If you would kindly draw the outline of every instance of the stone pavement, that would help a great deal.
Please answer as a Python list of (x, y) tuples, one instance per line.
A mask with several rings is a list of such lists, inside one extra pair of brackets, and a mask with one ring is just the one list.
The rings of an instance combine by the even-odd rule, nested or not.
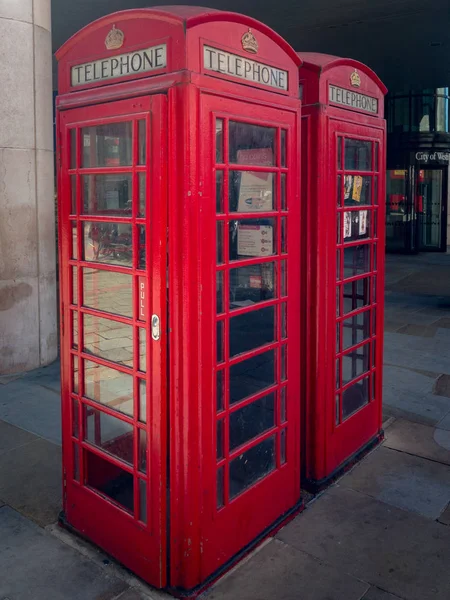
[[(420, 600), (450, 600), (450, 255), (426, 254), (413, 257), (387, 256), (384, 384), (385, 442), (325, 492), (308, 503), (306, 510), (264, 543), (202, 595), (207, 600)], [(20, 377), (0, 378), (0, 600), (133, 600), (168, 597), (144, 584), (100, 551), (54, 525), (61, 505), (61, 473), (59, 411), (59, 366), (55, 364)]]

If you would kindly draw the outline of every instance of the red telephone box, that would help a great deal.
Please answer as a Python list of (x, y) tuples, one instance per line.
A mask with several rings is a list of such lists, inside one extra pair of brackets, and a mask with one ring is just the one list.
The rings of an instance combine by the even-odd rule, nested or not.
[(59, 51), (58, 144), (64, 488), (64, 522), (106, 550), (154, 586), (191, 590), (222, 569), (300, 504), (299, 336), (300, 320), (299, 260), (300, 212), (298, 57), (287, 43), (265, 25), (241, 15), (192, 7), (124, 11), (99, 19), (76, 34)]
[(300, 69), (300, 83), (303, 101), (302, 117), (302, 203), (304, 220), (307, 224), (308, 298), (306, 316), (306, 397), (302, 419), (302, 476), (306, 486), (319, 489), (382, 436), (382, 351), (383, 329), (385, 195), (385, 126), (383, 107), (386, 88), (371, 70), (359, 62), (316, 53), (299, 53), (304, 65)]

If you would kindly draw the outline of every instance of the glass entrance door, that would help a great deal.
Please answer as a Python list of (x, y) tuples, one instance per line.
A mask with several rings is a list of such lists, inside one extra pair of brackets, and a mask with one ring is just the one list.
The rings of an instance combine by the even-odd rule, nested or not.
[(443, 169), (427, 169), (425, 170), (418, 170), (416, 176), (416, 202), (418, 214), (419, 242), (419, 250), (424, 251), (446, 251), (447, 193)]
[(63, 434), (66, 471), (64, 509), (69, 523), (157, 587), (165, 584), (166, 406), (166, 281), (166, 202), (163, 196), (161, 174), (166, 148), (163, 130), (166, 126), (165, 97), (155, 96), (62, 112), (62, 160), (60, 180), (60, 222), (63, 348)]

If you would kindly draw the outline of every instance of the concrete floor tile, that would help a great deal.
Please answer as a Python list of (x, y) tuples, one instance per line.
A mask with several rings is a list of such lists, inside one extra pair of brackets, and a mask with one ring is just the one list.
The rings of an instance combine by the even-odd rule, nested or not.
[(403, 600), (398, 596), (394, 596), (394, 595), (384, 591), (379, 588), (371, 587), (361, 600)]
[(397, 333), (407, 335), (423, 337), (428, 338), (433, 338), (437, 332), (437, 328), (432, 325), (407, 324), (397, 330)]
[(449, 431), (450, 431), (450, 412), (440, 420), (436, 425), (437, 428), (439, 429), (443, 429)]
[(56, 521), (62, 505), (62, 484), (61, 447), (42, 439), (40, 439), (0, 455), (0, 497), (7, 504), (29, 518), (44, 526)]
[(402, 320), (398, 320), (393, 318), (390, 319), (386, 318), (384, 324), (384, 331), (387, 332), (396, 332), (401, 328), (408, 324)]
[(19, 447), (23, 445), (39, 439), (36, 435), (23, 430), (3, 421), (0, 421), (0, 454)]
[(287, 545), (279, 540), (273, 540), (252, 556), (251, 560), (236, 569), (217, 583), (205, 596), (210, 600), (223, 600), (233, 598), (241, 600), (271, 600), (275, 598), (281, 600), (322, 600), (329, 598), (335, 600), (359, 600), (368, 588), (367, 584), (338, 570), (334, 567), (305, 553)]
[(277, 537), (286, 543), (333, 565), (341, 572), (345, 572), (397, 596), (410, 600), (448, 600), (450, 585), (450, 529), (413, 513), (389, 506), (370, 497), (352, 490), (342, 488), (338, 485), (333, 487), (278, 533)]
[(431, 393), (426, 394), (409, 391), (405, 392), (401, 391), (397, 388), (383, 386), (383, 399), (384, 411), (389, 415), (433, 426), (442, 420), (450, 411), (450, 401), (448, 398), (437, 396)]
[(450, 498), (450, 467), (445, 465), (384, 447), (380, 447), (368, 456), (350, 472), (339, 481), (341, 486), (361, 492), (390, 505), (417, 513), (431, 519), (437, 519), (447, 505)]
[(439, 517), (438, 520), (439, 522), (448, 526), (450, 526), (450, 503), (447, 507)]
[(435, 383), (435, 377), (429, 377), (419, 373), (412, 369), (390, 365), (385, 365), (383, 371), (383, 386), (395, 388), (401, 391), (411, 391), (417, 393), (421, 392), (428, 393), (433, 391), (433, 387)]
[(113, 600), (128, 587), (122, 580), (111, 576), (106, 572), (107, 567), (102, 569), (71, 548), (38, 527), (9, 507), (3, 507), (0, 511), (0, 538), (2, 542), (0, 569), (0, 597), (15, 600)]
[[(384, 447), (404, 452), (420, 457), (433, 460), (450, 466), (450, 451), (435, 438), (435, 428), (421, 424), (415, 423), (401, 419), (397, 419), (388, 429), (385, 433), (385, 438)], [(445, 433), (450, 441), (450, 431)]]

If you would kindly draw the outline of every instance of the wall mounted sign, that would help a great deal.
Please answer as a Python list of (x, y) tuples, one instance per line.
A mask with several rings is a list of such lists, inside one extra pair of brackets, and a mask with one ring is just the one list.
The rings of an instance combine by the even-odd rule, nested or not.
[(91, 62), (73, 66), (71, 69), (71, 85), (75, 87), (80, 85), (117, 78), (130, 75), (149, 72), (167, 67), (167, 51), (166, 44), (160, 44), (160, 45), (137, 51), (119, 55)]
[(378, 99), (362, 94), (359, 92), (347, 90), (330, 84), (329, 87), (329, 102), (332, 103), (347, 107), (362, 110), (374, 114), (378, 114)]
[(238, 78), (252, 83), (256, 83), (284, 91), (288, 91), (288, 75), (287, 71), (258, 62), (205, 45), (203, 48), (203, 65), (205, 70), (207, 70)]
[(450, 162), (450, 152), (417, 152), (415, 155), (415, 160), (422, 162), (427, 162), (431, 161), (436, 162)]

